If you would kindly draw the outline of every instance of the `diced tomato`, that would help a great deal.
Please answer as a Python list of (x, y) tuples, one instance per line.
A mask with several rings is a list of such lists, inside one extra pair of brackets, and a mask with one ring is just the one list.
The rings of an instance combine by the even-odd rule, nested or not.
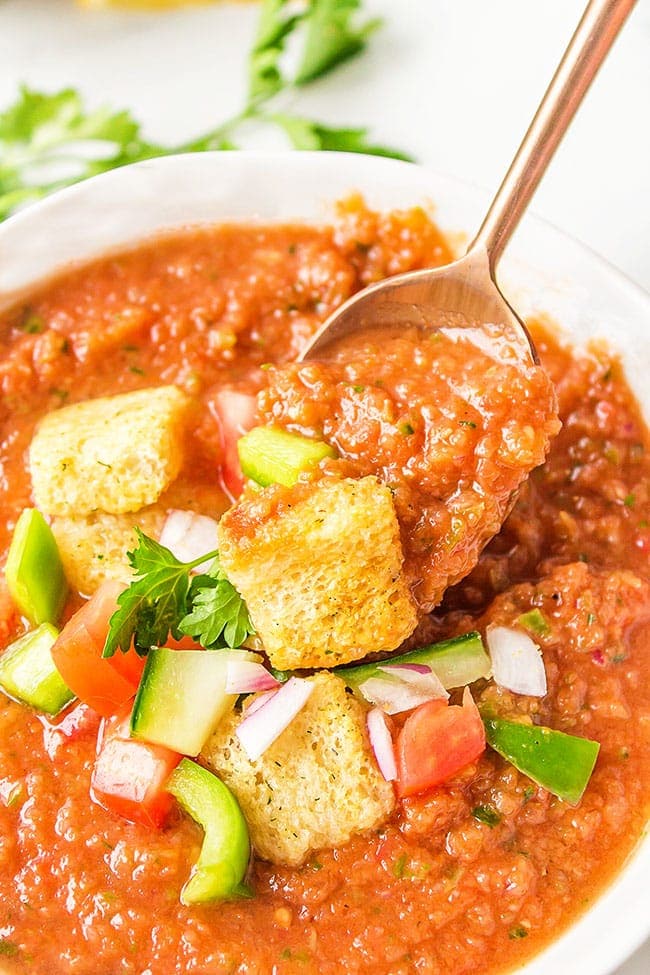
[(98, 751), (91, 779), (91, 797), (100, 805), (130, 822), (161, 829), (165, 823), (173, 802), (172, 796), (165, 789), (169, 776), (180, 760), (181, 755), (164, 747), (131, 738), (129, 726), (130, 715), (103, 721), (98, 742)]
[(244, 485), (244, 479), (241, 469), (237, 449), (237, 441), (255, 425), (257, 407), (255, 396), (234, 390), (221, 390), (215, 396), (211, 404), (213, 413), (216, 417), (220, 428), (222, 452), (221, 477), (225, 489), (233, 501), (237, 499), (241, 493)]
[(482, 720), (468, 688), (465, 688), (462, 706), (449, 706), (445, 701), (433, 700), (418, 707), (406, 720), (398, 737), (396, 748), (398, 771), (397, 791), (400, 798), (424, 792), (443, 782), (477, 759), (486, 748), (485, 732)]
[(110, 659), (103, 659), (102, 654), (111, 616), (117, 608), (117, 597), (124, 587), (116, 582), (108, 581), (75, 613), (62, 630), (52, 649), (53, 659), (64, 681), (77, 697), (105, 717), (112, 716), (134, 697), (144, 666), (144, 660), (131, 648), (126, 654), (118, 650)]
[(170, 634), (164, 644), (167, 648), (182, 650), (201, 650), (205, 649), (190, 636), (184, 636), (178, 639), (173, 638)]

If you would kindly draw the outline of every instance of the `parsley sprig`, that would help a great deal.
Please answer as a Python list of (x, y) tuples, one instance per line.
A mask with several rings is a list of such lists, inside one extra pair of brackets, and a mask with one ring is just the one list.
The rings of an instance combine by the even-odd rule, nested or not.
[(373, 144), (365, 127), (333, 127), (289, 111), (286, 103), (304, 87), (325, 76), (364, 51), (372, 34), (380, 27), (380, 20), (362, 18), (362, 0), (264, 0), (248, 62), (248, 90), (243, 109), (211, 130), (187, 142), (171, 147), (153, 143), (143, 137), (140, 124), (128, 111), (87, 111), (79, 94), (70, 88), (49, 94), (22, 87), (17, 102), (0, 114), (0, 221), (25, 204), (41, 198), (55, 190), (125, 164), (173, 153), (236, 149), (238, 133), (249, 122), (280, 127), (294, 148), (362, 152), (405, 159), (410, 157), (393, 148)]
[[(111, 618), (103, 656), (110, 657), (119, 649), (126, 652), (133, 643), (139, 655), (146, 655), (151, 647), (165, 645), (170, 633), (176, 640), (187, 634), (207, 649), (236, 648), (255, 632), (244, 601), (220, 568), (217, 549), (191, 562), (181, 562), (165, 547), (135, 528), (139, 543), (134, 551), (128, 553), (128, 559), (137, 577), (118, 597), (118, 608)], [(206, 561), (212, 562), (207, 572), (192, 577), (190, 571)]]

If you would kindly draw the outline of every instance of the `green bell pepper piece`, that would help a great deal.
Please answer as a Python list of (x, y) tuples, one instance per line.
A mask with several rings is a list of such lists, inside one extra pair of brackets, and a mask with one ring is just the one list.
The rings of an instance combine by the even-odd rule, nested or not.
[(277, 427), (260, 426), (252, 429), (238, 441), (237, 448), (241, 467), (244, 475), (263, 486), (279, 483), (288, 487), (294, 485), (302, 472), (316, 465), (326, 457), (336, 458), (337, 452), (325, 442), (312, 440)]
[(26, 704), (51, 716), (58, 714), (74, 697), (57, 670), (51, 655), (51, 649), (58, 636), (57, 628), (48, 623), (43, 623), (37, 629), (26, 634), (10, 645), (0, 658), (0, 688), (11, 698)]
[(386, 665), (423, 664), (429, 666), (447, 689), (464, 686), (490, 674), (491, 663), (478, 632), (471, 632), (461, 636), (413, 650), (387, 659), (364, 664), (334, 668), (334, 672), (356, 691), (360, 685), (370, 678), (379, 677), (384, 678), (388, 675), (378, 668)]
[(59, 552), (53, 533), (39, 510), (35, 509), (24, 509), (16, 523), (5, 567), (5, 575), (10, 594), (18, 610), (35, 626), (45, 622), (57, 624), (65, 603), (68, 588)]
[(572, 805), (578, 804), (586, 788), (596, 762), (600, 747), (598, 742), (570, 735), (541, 726), (529, 725), (490, 716), (484, 713), (483, 720), (489, 745), (519, 770), (545, 789)]
[(181, 902), (185, 905), (251, 895), (250, 889), (244, 882), (250, 856), (250, 844), (247, 826), (237, 800), (227, 787), (211, 772), (187, 758), (183, 758), (168, 780), (167, 789), (177, 799), (181, 806), (205, 831), (204, 842), (197, 862), (180, 895)]

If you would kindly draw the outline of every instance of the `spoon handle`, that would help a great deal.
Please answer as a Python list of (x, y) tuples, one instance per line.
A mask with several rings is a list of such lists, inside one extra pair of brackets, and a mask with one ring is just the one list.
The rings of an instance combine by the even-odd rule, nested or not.
[(538, 109), (482, 224), (468, 252), (486, 251), (492, 275), (505, 247), (517, 226), (562, 138), (599, 68), (634, 5), (636, 0), (590, 0)]

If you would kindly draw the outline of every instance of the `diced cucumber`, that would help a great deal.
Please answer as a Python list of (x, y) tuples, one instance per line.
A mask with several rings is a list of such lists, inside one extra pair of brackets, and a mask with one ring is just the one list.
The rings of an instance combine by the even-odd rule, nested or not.
[(545, 789), (574, 806), (579, 802), (589, 781), (598, 756), (600, 744), (592, 740), (570, 735), (545, 727), (525, 724), (497, 718), (487, 714), (482, 714), (488, 744), (519, 770)]
[(312, 440), (277, 427), (260, 426), (252, 429), (238, 441), (237, 446), (241, 468), (244, 475), (263, 486), (279, 483), (289, 487), (296, 483), (301, 472), (316, 465), (326, 457), (336, 458), (337, 452), (325, 442)]
[(464, 686), (490, 674), (491, 665), (480, 636), (476, 631), (461, 636), (413, 650), (384, 660), (360, 665), (339, 667), (334, 670), (355, 692), (360, 685), (370, 678), (386, 676), (379, 668), (386, 665), (421, 664), (428, 665), (438, 677), (446, 689)]
[(169, 778), (167, 789), (178, 801), (183, 809), (204, 829), (205, 835), (199, 858), (180, 894), (181, 902), (185, 905), (252, 895), (244, 880), (250, 856), (250, 844), (247, 826), (237, 800), (227, 787), (213, 773), (184, 757)]
[(57, 624), (65, 603), (68, 588), (59, 552), (53, 533), (39, 510), (35, 509), (24, 509), (15, 526), (6, 564), (5, 575), (10, 594), (18, 610), (35, 626), (45, 622)]
[(57, 670), (51, 655), (51, 649), (58, 636), (57, 628), (48, 623), (43, 623), (35, 630), (28, 633), (10, 645), (0, 658), (0, 688), (10, 697), (28, 705), (51, 716), (58, 714), (74, 697)]
[(220, 720), (233, 706), (237, 696), (225, 693), (227, 661), (232, 651), (180, 650), (162, 647), (150, 649), (135, 700), (131, 718), (131, 731), (134, 736), (159, 744), (186, 755), (196, 756)]
[(538, 636), (548, 636), (551, 632), (551, 628), (546, 618), (538, 608), (534, 608), (529, 611), (520, 615), (518, 619), (519, 624), (529, 631)]

